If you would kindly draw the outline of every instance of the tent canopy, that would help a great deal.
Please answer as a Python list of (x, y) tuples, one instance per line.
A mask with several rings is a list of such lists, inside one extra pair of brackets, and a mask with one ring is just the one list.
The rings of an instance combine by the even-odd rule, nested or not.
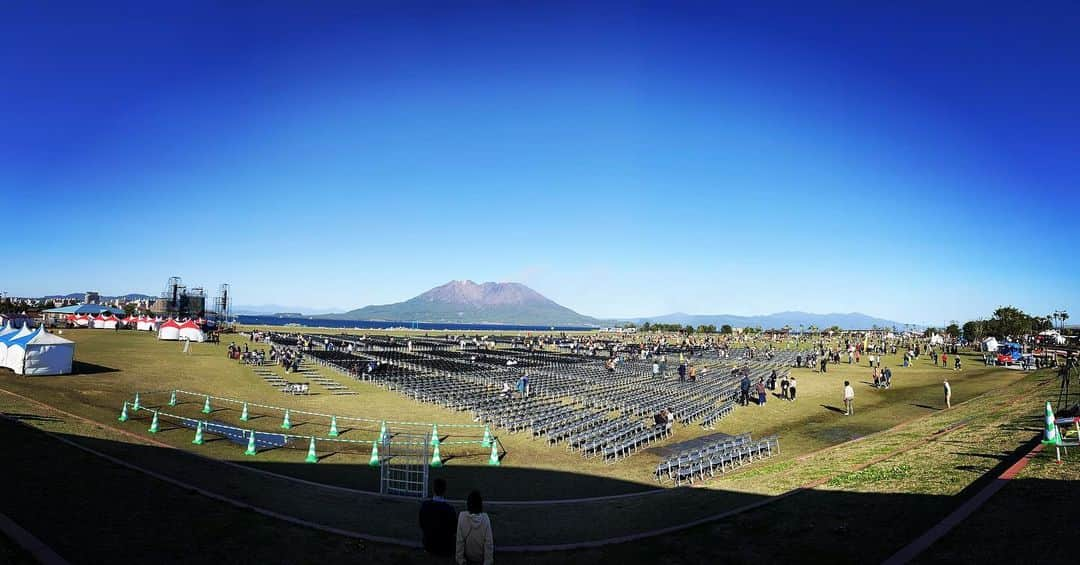
[(43, 313), (56, 314), (98, 314), (105, 313), (122, 314), (124, 310), (107, 307), (95, 304), (79, 304), (70, 306), (63, 307), (44, 310)]

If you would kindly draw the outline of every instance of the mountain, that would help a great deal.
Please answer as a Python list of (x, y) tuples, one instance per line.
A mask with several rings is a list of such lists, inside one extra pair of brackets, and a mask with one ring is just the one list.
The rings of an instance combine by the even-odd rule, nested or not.
[(793, 311), (757, 316), (715, 315), (694, 315), (683, 313), (676, 313), (660, 316), (635, 319), (636, 324), (646, 322), (697, 326), (702, 325), (714, 325), (718, 328), (726, 324), (739, 328), (745, 327), (780, 328), (787, 326), (797, 330), (800, 326), (806, 328), (812, 325), (824, 330), (835, 325), (843, 329), (893, 328), (905, 329), (905, 323), (874, 317), (860, 313), (841, 313), (819, 314)]
[(553, 325), (598, 326), (600, 321), (573, 311), (554, 302), (523, 284), (486, 282), (481, 284), (466, 280), (449, 282), (403, 302), (383, 305), (373, 305), (340, 314), (330, 314), (319, 317), (330, 319), (475, 324), (480, 323), (548, 326)]
[[(124, 295), (111, 296), (101, 295), (99, 300), (104, 300), (123, 299), (128, 301), (132, 301), (153, 298), (153, 296), (139, 293), (129, 293)], [(47, 300), (64, 299), (74, 299), (81, 300), (85, 297), (85, 293), (81, 292), (77, 293), (71, 293), (64, 295), (50, 295), (44, 296), (41, 298)]]

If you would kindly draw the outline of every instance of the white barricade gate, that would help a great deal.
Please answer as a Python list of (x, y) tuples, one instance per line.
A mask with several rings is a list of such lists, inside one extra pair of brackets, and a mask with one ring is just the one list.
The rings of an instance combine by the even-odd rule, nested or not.
[(431, 434), (394, 433), (388, 428), (386, 436), (382, 440), (380, 447), (382, 461), (380, 466), (381, 470), (380, 493), (405, 496), (421, 499), (427, 498), (429, 481), (428, 477), (431, 454)]

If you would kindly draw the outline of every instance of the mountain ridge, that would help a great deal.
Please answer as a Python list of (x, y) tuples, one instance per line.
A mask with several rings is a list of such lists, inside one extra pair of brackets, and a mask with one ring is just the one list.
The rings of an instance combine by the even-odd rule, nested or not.
[(523, 284), (514, 282), (494, 282), (476, 283), (470, 280), (454, 280), (431, 289), (405, 301), (388, 304), (367, 306), (339, 314), (328, 314), (315, 317), (327, 319), (445, 323), (466, 323), (581, 326), (594, 327), (601, 325), (601, 320), (580, 314), (549, 299)]

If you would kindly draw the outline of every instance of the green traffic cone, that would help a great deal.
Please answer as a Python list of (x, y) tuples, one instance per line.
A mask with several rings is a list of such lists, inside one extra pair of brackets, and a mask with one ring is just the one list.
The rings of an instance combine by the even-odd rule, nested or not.
[(202, 410), (202, 413), (206, 414), (210, 414), (212, 411), (210, 403), (210, 397), (207, 395), (205, 398), (204, 406)]
[(482, 441), (482, 447), (487, 447), (491, 446), (492, 440), (492, 435), (491, 437), (489, 426), (485, 425), (484, 434)]
[(430, 463), (430, 467), (436, 468), (442, 466), (442, 461), (440, 453), (439, 444), (435, 442)]
[(491, 443), (491, 450), (488, 465), (491, 466), (500, 466), (501, 462), (499, 457), (497, 440), (493, 440)]
[(336, 416), (332, 416), (330, 427), (328, 434), (329, 437), (339, 437), (339, 432), (337, 428), (336, 421)]
[(1049, 401), (1047, 401), (1045, 408), (1045, 424), (1044, 437), (1041, 443), (1045, 445), (1062, 446), (1062, 440), (1055, 421), (1055, 416)]
[(436, 446), (439, 444), (439, 437), (436, 423), (432, 425), (432, 430), (431, 445)]
[(129, 417), (127, 412), (128, 404), (125, 400), (122, 411), (117, 421), (124, 422), (128, 421)]
[(168, 403), (169, 406), (176, 406), (177, 402), (176, 396), (176, 392), (172, 390), (171, 394), (170, 399)]
[(248, 406), (246, 402), (243, 403), (242, 413), (240, 417), (241, 422), (242, 421), (248, 421), (249, 418), (248, 413)]
[(249, 434), (249, 439), (248, 444), (246, 450), (244, 454), (248, 456), (253, 456), (257, 454), (257, 451), (255, 439), (255, 433), (253, 430), (248, 432)]
[(372, 442), (372, 446), (371, 455), (369, 461), (369, 466), (376, 467), (380, 465), (378, 446), (378, 442)]
[(204, 443), (203, 436), (203, 422), (199, 421), (195, 432), (195, 436), (191, 444), (201, 445)]
[(289, 410), (285, 410), (283, 421), (280, 427), (286, 430), (291, 429), (291, 425), (289, 415)]
[(315, 442), (315, 438), (312, 436), (310, 440), (308, 453), (305, 461), (308, 463), (318, 463), (318, 458), (316, 453)]
[(151, 425), (149, 429), (149, 433), (157, 433), (159, 430), (159, 424), (158, 415), (157, 411), (154, 411), (152, 420)]
[(135, 395), (134, 403), (132, 407), (133, 412), (137, 412), (141, 409), (140, 402), (139, 394), (137, 392)]

